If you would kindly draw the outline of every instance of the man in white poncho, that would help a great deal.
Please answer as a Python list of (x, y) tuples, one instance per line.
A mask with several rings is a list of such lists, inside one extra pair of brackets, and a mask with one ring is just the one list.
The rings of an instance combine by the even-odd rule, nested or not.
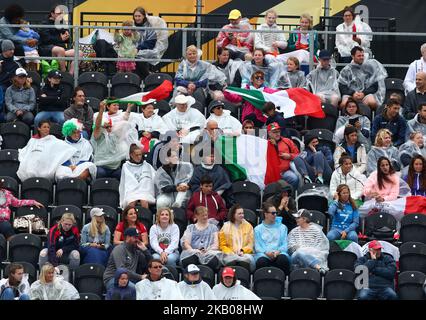
[(209, 111), (210, 115), (206, 122), (208, 122), (212, 120), (216, 121), (218, 125), (219, 129), (221, 129), (224, 135), (229, 136), (240, 136), (242, 128), (242, 123), (232, 116), (230, 110), (224, 110), (225, 105), (223, 101), (219, 100), (215, 100), (210, 103), (209, 107)]
[(231, 267), (224, 267), (221, 278), (220, 283), (214, 286), (213, 291), (215, 297), (219, 300), (261, 300), (258, 296), (248, 289), (244, 287), (236, 277), (234, 269)]
[(328, 269), (327, 266), (327, 259), (329, 251), (329, 241), (319, 225), (310, 222), (312, 215), (307, 209), (300, 209), (297, 213), (293, 214), (295, 216), (298, 227), (294, 228), (288, 235), (288, 250), (291, 255), (291, 261), (293, 269), (310, 267), (308, 268), (317, 269), (320, 273), (325, 274)]
[(120, 207), (124, 209), (129, 205), (135, 205), (139, 200), (141, 207), (148, 208), (150, 204), (155, 204), (155, 199), (154, 180), (156, 172), (150, 164), (143, 160), (143, 151), (135, 144), (130, 145), (129, 159), (124, 164), (122, 168), (119, 188), (120, 200)]
[(31, 286), (30, 291), (30, 296), (31, 300), (78, 300), (80, 297), (78, 292), (74, 286), (56, 274), (55, 267), (49, 263), (45, 263), (42, 267), (39, 280), (35, 281)]
[(96, 176), (96, 165), (92, 162), (93, 154), (93, 149), (89, 141), (82, 136), (83, 124), (74, 118), (69, 120), (68, 120), (63, 124), (62, 133), (64, 135), (66, 143), (75, 148), (75, 154), (60, 166), (56, 172), (56, 180), (60, 180), (66, 178), (78, 178), (84, 180), (90, 177), (95, 180)]
[(76, 149), (64, 141), (58, 139), (54, 136), (50, 134), (41, 138), (31, 138), (27, 144), (23, 149), (19, 149), (19, 157), (18, 157), (20, 164), (17, 173), (20, 180), (23, 181), (33, 177), (42, 177), (53, 181), (57, 170), (62, 164), (73, 156)]
[(182, 144), (183, 143), (193, 144), (195, 140), (200, 133), (200, 130), (204, 127), (206, 120), (204, 116), (201, 112), (196, 109), (191, 108), (191, 105), (195, 103), (195, 99), (194, 98), (182, 95), (178, 95), (175, 99), (176, 108), (164, 115), (163, 119), (169, 129), (177, 131)]
[(184, 271), (184, 278), (178, 285), (184, 299), (189, 300), (216, 300), (212, 290), (208, 284), (202, 280), (200, 273), (200, 269), (194, 264), (189, 264)]
[(183, 300), (181, 292), (176, 281), (165, 278), (162, 273), (163, 265), (159, 259), (152, 259), (149, 263), (148, 267), (148, 271), (149, 275), (144, 280), (140, 281), (136, 284), (136, 300)]

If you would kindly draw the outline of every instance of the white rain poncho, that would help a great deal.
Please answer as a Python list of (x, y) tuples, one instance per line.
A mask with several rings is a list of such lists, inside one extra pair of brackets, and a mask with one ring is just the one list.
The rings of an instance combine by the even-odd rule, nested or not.
[[(197, 256), (201, 264), (208, 264), (212, 259), (216, 257), (219, 259), (221, 254), (219, 250), (218, 237), (218, 228), (213, 224), (209, 224), (207, 228), (200, 230), (196, 227), (196, 224), (190, 224), (186, 229), (181, 239), (181, 243), (182, 249), (184, 246), (184, 241), (188, 242), (193, 249), (183, 250), (181, 253), (181, 261), (188, 257), (195, 255)], [(202, 248), (206, 249), (204, 253), (199, 251)]]
[(389, 148), (372, 146), (371, 150), (368, 152), (367, 165), (367, 176), (369, 176), (373, 171), (377, 170), (377, 162), (380, 157), (386, 157), (390, 160), (392, 165), (396, 171), (400, 171), (401, 165), (399, 159), (399, 153), (397, 148), (393, 146), (387, 147)]
[(194, 82), (208, 80), (208, 83), (217, 83), (223, 86), (226, 82), (226, 77), (224, 73), (219, 70), (209, 62), (198, 60), (192, 65), (187, 59), (184, 59), (179, 65), (178, 69), (175, 76), (176, 79), (182, 79)]
[(193, 165), (188, 162), (180, 162), (176, 165), (177, 167), (172, 172), (172, 177), (165, 171), (163, 167), (159, 168), (156, 173), (154, 181), (156, 190), (156, 193), (161, 193), (161, 189), (167, 186), (173, 185), (177, 186), (180, 184), (188, 184), (193, 174)]
[[(137, 54), (137, 58), (152, 59), (161, 59), (168, 47), (168, 38), (169, 34), (167, 30), (155, 30), (157, 36), (157, 40), (154, 49), (147, 49), (139, 50)], [(155, 16), (147, 16), (148, 22), (152, 28), (167, 28), (166, 22), (162, 18)], [(155, 65), (159, 63), (159, 61), (149, 61), (150, 64)]]
[(223, 114), (221, 116), (217, 116), (213, 113), (211, 113), (211, 114), (207, 120), (207, 122), (211, 120), (217, 121), (219, 129), (223, 131), (224, 135), (231, 136), (235, 136), (241, 134), (242, 129), (242, 125), (240, 121), (239, 121), (230, 114), (232, 113), (228, 110), (223, 110)]
[(223, 283), (219, 283), (213, 287), (213, 292), (215, 296), (218, 300), (261, 300), (257, 295), (248, 289), (241, 285), (240, 280), (237, 280), (234, 286), (230, 287), (231, 288), (226, 287)]
[(135, 287), (136, 289), (136, 300), (183, 300), (183, 298), (177, 282), (164, 277), (157, 281), (152, 281), (148, 279), (145, 279), (137, 283)]
[(351, 89), (357, 91), (363, 91), (371, 86), (378, 81), (378, 89), (374, 96), (376, 100), (379, 105), (383, 104), (385, 96), (386, 90), (384, 79), (388, 76), (387, 72), (381, 63), (374, 59), (364, 60), (364, 63), (360, 65), (352, 62), (343, 68), (340, 73), (339, 79), (339, 83), (345, 85)]
[[(351, 57), (351, 49), (356, 46), (361, 46), (365, 53), (365, 58), (367, 59), (371, 57), (371, 53), (370, 44), (373, 38), (373, 35), (361, 34), (357, 34), (355, 35), (361, 39), (361, 44), (353, 40), (353, 34), (336, 34), (336, 38), (335, 43), (339, 53), (343, 57)], [(357, 15), (354, 20), (352, 24), (348, 26), (344, 23), (341, 24), (336, 27), (336, 31), (343, 32), (353, 32), (353, 26), (354, 24), (357, 32), (373, 32), (370, 26), (362, 21), (361, 20), (359, 15)]]
[(306, 229), (302, 229), (301, 227), (297, 227), (290, 232), (288, 236), (288, 250), (291, 255), (294, 255), (296, 252), (305, 255), (309, 255), (319, 260), (319, 263), (322, 268), (327, 268), (327, 259), (329, 251), (329, 242), (326, 236), (323, 232), (322, 227), (314, 223), (310, 223), (309, 227)]
[(42, 177), (53, 181), (57, 170), (63, 163), (71, 158), (75, 152), (75, 148), (63, 141), (58, 139), (52, 135), (39, 139), (32, 138), (23, 149), (19, 149), (19, 157), (18, 157), (20, 164), (17, 173), (20, 180), (23, 181), (33, 177)]
[(61, 165), (56, 172), (56, 179), (58, 180), (66, 178), (74, 178), (79, 176), (84, 170), (88, 169), (90, 174), (93, 179), (96, 178), (96, 174), (97, 170), (96, 165), (92, 161), (93, 154), (93, 150), (92, 146), (89, 141), (82, 137), (81, 137), (79, 141), (74, 143), (66, 139), (65, 138), (65, 142), (72, 146), (75, 150), (75, 152), (69, 160), (69, 164), (77, 167), (73, 170), (67, 166)]
[(178, 286), (184, 299), (189, 301), (194, 300), (192, 301), (203, 300), (216, 300), (216, 298), (212, 290), (208, 284), (206, 282), (202, 281), (200, 283), (196, 284), (189, 284), (184, 281), (178, 282)]
[[(369, 118), (363, 115), (356, 114), (351, 116), (347, 115), (341, 116), (337, 119), (335, 132), (334, 135), (333, 140), (337, 145), (344, 141), (344, 131), (347, 124), (349, 124), (349, 120), (358, 118), (361, 125), (361, 129), (370, 132), (371, 122)], [(366, 146), (369, 151), (371, 146), (371, 142), (369, 138), (367, 138), (362, 134), (360, 130), (357, 131), (358, 141)]]
[(340, 93), (338, 83), (339, 73), (336, 69), (330, 66), (327, 70), (323, 68), (319, 64), (316, 69), (312, 70), (306, 77), (307, 84), (311, 92), (315, 94), (320, 94), (324, 95), (327, 100), (331, 100), (331, 98), (336, 96), (340, 98)]
[(241, 67), (244, 63), (244, 62), (240, 60), (236, 60), (230, 59), (229, 60), (227, 64), (224, 68), (222, 68), (216, 65), (214, 65), (214, 67), (225, 75), (227, 85), (230, 85), (234, 83), (236, 73)]
[(286, 63), (289, 57), (294, 57), (298, 59), (301, 65), (302, 64), (308, 64), (310, 61), (310, 54), (308, 50), (300, 49), (286, 53), (281, 54), (276, 57), (276, 59), (282, 63)]
[(265, 76), (265, 80), (264, 85), (268, 87), (274, 88), (278, 88), (278, 81), (281, 73), (283, 69), (282, 63), (278, 62), (273, 58), (268, 55), (264, 58), (264, 62), (262, 66), (259, 66), (254, 63), (254, 60), (244, 62), (240, 69), (242, 80), (241, 87), (244, 88), (251, 83), (251, 77), (255, 72), (259, 70), (263, 72)]
[(137, 115), (136, 119), (135, 117), (135, 122), (138, 128), (138, 131), (146, 131), (151, 133), (156, 131), (160, 133), (161, 134), (165, 134), (167, 130), (169, 130), (167, 126), (163, 120), (158, 114), (158, 109), (154, 109), (154, 113), (151, 117), (147, 118), (145, 117), (143, 113)]
[(169, 130), (174, 130), (178, 131), (184, 129), (191, 131), (185, 136), (181, 138), (180, 143), (186, 143), (193, 144), (200, 133), (201, 129), (205, 127), (206, 120), (204, 116), (201, 112), (196, 109), (191, 108), (192, 103), (188, 102), (188, 107), (185, 112), (181, 112), (176, 108), (172, 110), (163, 116), (164, 121)]
[(44, 284), (41, 283), (40, 280), (35, 281), (31, 286), (30, 291), (30, 296), (31, 300), (76, 300), (80, 299), (79, 293), (73, 285), (59, 277), (55, 277), (52, 283)]
[(141, 164), (137, 164), (127, 161), (123, 165), (121, 173), (120, 186), (119, 184), (120, 204), (120, 208), (125, 208), (131, 202), (138, 200), (146, 200), (151, 204), (155, 204), (155, 199), (154, 178), (156, 173), (152, 166), (145, 161)]
[(117, 169), (120, 165), (122, 160), (124, 160), (128, 154), (130, 145), (134, 143), (138, 144), (137, 130), (127, 121), (120, 121), (112, 126), (112, 132), (108, 133), (103, 127), (101, 134), (97, 140), (92, 134), (91, 141), (94, 152), (94, 162), (96, 166), (103, 166), (112, 169)]

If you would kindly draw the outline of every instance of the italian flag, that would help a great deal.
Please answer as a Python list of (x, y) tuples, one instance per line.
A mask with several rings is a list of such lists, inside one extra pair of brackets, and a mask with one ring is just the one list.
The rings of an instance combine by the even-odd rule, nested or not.
[(270, 102), (274, 103), (278, 111), (282, 113), (284, 118), (288, 118), (301, 115), (305, 115), (316, 118), (325, 118), (325, 114), (323, 110), (320, 98), (306, 90), (301, 88), (291, 88), (286, 90), (282, 90), (272, 93), (268, 93), (257, 90), (253, 90), (234, 87), (227, 87), (225, 90), (229, 92), (240, 96), (261, 111), (265, 103)]
[(222, 157), (222, 163), (227, 169), (230, 174), (232, 181), (243, 180), (248, 180), (258, 185), (263, 190), (265, 185), (278, 181), (281, 177), (279, 169), (279, 159), (278, 154), (275, 148), (268, 140), (252, 135), (242, 135), (237, 137), (233, 137), (221, 136), (215, 143), (215, 148)]
[(367, 201), (359, 208), (359, 212), (362, 217), (364, 217), (377, 212), (385, 212), (390, 214), (394, 216), (397, 221), (401, 221), (402, 217), (405, 215), (415, 213), (426, 214), (426, 197), (420, 196), (407, 196), (392, 201), (376, 202), (375, 200), (371, 200)]
[(129, 96), (114, 100), (108, 100), (107, 103), (129, 103), (137, 105), (144, 105), (156, 101), (162, 100), (168, 98), (173, 90), (173, 86), (172, 82), (168, 80), (164, 80), (162, 84), (156, 88), (148, 92), (142, 92), (134, 94)]

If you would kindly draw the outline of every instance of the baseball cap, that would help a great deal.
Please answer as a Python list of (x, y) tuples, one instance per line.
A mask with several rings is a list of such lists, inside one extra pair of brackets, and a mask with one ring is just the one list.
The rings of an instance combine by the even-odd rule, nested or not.
[(222, 272), (222, 277), (233, 277), (235, 276), (235, 272), (233, 268), (229, 267), (225, 267)]
[(312, 214), (309, 210), (305, 209), (301, 209), (299, 210), (295, 213), (293, 213), (293, 215), (295, 218), (304, 217), (308, 218), (312, 218)]
[(15, 75), (18, 76), (28, 76), (28, 74), (26, 70), (22, 68), (18, 68), (17, 70), (16, 68)]
[(234, 9), (230, 11), (228, 19), (237, 19), (241, 17), (242, 17), (242, 15), (240, 11), (236, 9)]
[(331, 55), (329, 51), (327, 50), (321, 50), (318, 56), (321, 59), (331, 59)]
[(267, 131), (268, 133), (273, 130), (281, 130), (281, 129), (280, 125), (276, 122), (272, 122), (274, 123), (270, 123), (267, 127)]
[(139, 235), (137, 231), (136, 228), (127, 228), (124, 232), (124, 236), (136, 237), (140, 236)]
[(185, 269), (185, 273), (188, 274), (188, 273), (193, 274), (195, 274), (200, 273), (200, 269), (194, 264), (189, 264)]
[(104, 213), (102, 208), (95, 207), (91, 209), (90, 213), (90, 217), (93, 218), (93, 216), (101, 216), (105, 214), (106, 213)]
[(208, 107), (209, 113), (212, 113), (213, 109), (219, 106), (224, 106), (224, 102), (220, 100), (213, 100), (209, 105), (209, 109)]
[(378, 240), (374, 240), (370, 242), (368, 246), (369, 249), (381, 249), (382, 247), (382, 246)]
[(49, 78), (61, 78), (63, 77), (61, 72), (58, 70), (53, 70), (49, 71), (49, 72), (47, 76)]

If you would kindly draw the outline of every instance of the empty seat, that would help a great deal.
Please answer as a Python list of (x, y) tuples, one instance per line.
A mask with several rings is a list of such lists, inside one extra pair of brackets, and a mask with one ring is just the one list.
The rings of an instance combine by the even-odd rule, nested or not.
[(112, 178), (102, 178), (100, 179), (96, 179), (93, 183), (91, 187), (91, 202), (93, 206), (102, 205), (107, 205), (116, 209), (119, 205), (119, 180)]
[(342, 269), (336, 269), (328, 272), (325, 277), (324, 282), (324, 296), (326, 299), (330, 299), (351, 300), (355, 298), (356, 290), (354, 283), (355, 278), (355, 274), (353, 271)]
[(137, 93), (141, 91), (140, 85), (141, 81), (140, 77), (134, 73), (121, 73), (121, 72), (114, 75), (111, 80), (111, 96), (118, 98), (125, 97)]
[(252, 182), (248, 181), (235, 181), (232, 186), (235, 201), (243, 207), (251, 210), (255, 212), (260, 208), (260, 189), (258, 185)]
[(28, 75), (29, 76), (27, 77), (32, 79), (31, 86), (34, 90), (36, 98), (37, 97), (38, 97), (40, 93), (42, 79), (39, 73), (35, 71), (27, 71)]
[(95, 112), (99, 111), (99, 105), (101, 100), (95, 97), (87, 97), (86, 100), (86, 102), (93, 110)]
[[(14, 262), (22, 265), (24, 269), (24, 273), (26, 273), (28, 274), (28, 278), (29, 284), (31, 284), (35, 281), (37, 280), (37, 272), (36, 268), (33, 264), (26, 262), (20, 261), (16, 261)], [(10, 268), (10, 264), (7, 264), (4, 270), (4, 274), (3, 277), (6, 278), (9, 276)]]
[[(250, 289), (250, 275), (249, 271), (245, 268), (240, 266), (229, 266), (233, 269), (238, 280), (240, 280), (241, 284), (242, 285), (247, 288)], [(221, 268), (218, 274), (218, 277), (217, 282), (220, 283), (222, 278), (222, 276), (223, 268)]]
[(188, 225), (188, 221), (186, 216), (186, 212), (185, 210), (181, 208), (177, 208), (173, 207), (172, 210), (173, 210), (174, 218), (174, 222), (178, 225), (180, 232), (180, 237), (182, 236)]
[(404, 300), (423, 300), (426, 298), (423, 286), (425, 282), (426, 278), (425, 274), (421, 272), (415, 271), (406, 271), (399, 274), (398, 281), (398, 293), (399, 299)]
[(199, 270), (200, 268), (200, 273), (202, 280), (206, 282), (212, 289), (215, 284), (215, 273), (209, 266), (203, 265), (198, 265)]
[(98, 72), (85, 72), (79, 76), (78, 81), (79, 86), (83, 88), (83, 90), (89, 95), (101, 99), (105, 98), (108, 94), (108, 90), (107, 86), (108, 80), (105, 74)]
[(365, 219), (365, 229), (364, 233), (368, 238), (370, 240), (374, 239), (383, 240), (390, 242), (393, 242), (393, 237), (397, 229), (397, 222), (394, 216), (387, 213), (382, 212), (378, 212), (367, 216)]
[(62, 76), (61, 83), (63, 87), (64, 91), (64, 97), (68, 99), (71, 99), (74, 89), (74, 77), (68, 72), (61, 72)]
[[(102, 208), (104, 213), (105, 221), (112, 235), (114, 233), (116, 226), (118, 222), (118, 215), (117, 210), (109, 206), (103, 205), (99, 205), (96, 207), (101, 208)], [(91, 222), (90, 211), (90, 207), (87, 211), (86, 215), (86, 219), (85, 223), (87, 223)]]
[(155, 73), (147, 76), (144, 80), (144, 90), (145, 92), (150, 91), (154, 89), (163, 83), (164, 80), (168, 80), (173, 83), (173, 79), (169, 74), (161, 73)]
[(191, 108), (195, 109), (199, 111), (205, 116), (206, 116), (206, 109), (204, 105), (199, 101), (195, 101), (195, 103), (191, 105)]
[(24, 233), (13, 236), (9, 243), (9, 260), (12, 262), (22, 261), (27, 262), (37, 267), (40, 252), (42, 248), (42, 242), (39, 236), (34, 235), (32, 234)]
[(175, 266), (169, 265), (167, 265), (163, 267), (163, 275), (167, 278), (174, 281), (178, 282), (180, 281), (179, 277), (179, 273)]
[(50, 134), (61, 140), (64, 140), (64, 137), (62, 133), (62, 125), (59, 124), (54, 122), (50, 122)]
[(426, 274), (426, 244), (418, 242), (408, 242), (401, 245), (399, 249), (400, 253), (399, 264), (399, 268), (401, 272), (408, 271), (418, 271)]
[(326, 234), (327, 230), (327, 218), (325, 214), (324, 213), (317, 210), (309, 210), (311, 214), (311, 222), (313, 222), (323, 227), (323, 230)]
[(8, 190), (11, 191), (14, 196), (17, 197), (19, 196), (19, 185), (17, 181), (17, 180), (12, 177), (6, 176), (1, 176), (0, 178), (0, 182), (3, 188)]
[(419, 213), (420, 214), (410, 214), (406, 215), (401, 219), (400, 238), (401, 242), (417, 242), (426, 243), (426, 215)]
[(253, 228), (257, 226), (258, 224), (258, 218), (256, 214), (256, 213), (249, 209), (243, 209), (244, 211), (244, 217), (253, 227)]
[(52, 203), (53, 199), (53, 186), (52, 182), (48, 179), (44, 178), (32, 178), (25, 180), (22, 184), (22, 199), (32, 199), (36, 200), (41, 203), (45, 206), (47, 206)]
[(58, 181), (56, 189), (56, 205), (74, 205), (80, 208), (87, 203), (87, 186), (86, 182), (76, 178), (69, 178)]
[(19, 177), (18, 179), (16, 172), (18, 171), (19, 166), (19, 162), (18, 157), (19, 155), (17, 150), (9, 149), (3, 149), (5, 150), (0, 150), (0, 176), (8, 176), (13, 178), (18, 181), (19, 181)]
[(5, 238), (3, 234), (0, 234), (0, 263), (7, 259), (7, 243)]
[(78, 300), (101, 300), (101, 297), (99, 295), (92, 293), (80, 293), (80, 299)]
[(318, 118), (308, 117), (307, 122), (307, 128), (308, 130), (315, 129), (327, 129), (333, 132), (334, 132), (335, 129), (338, 116), (338, 108), (328, 103), (323, 103), (322, 108), (326, 116), (325, 118)]
[(79, 266), (74, 273), (74, 285), (79, 292), (92, 293), (99, 295), (97, 296), (102, 296), (103, 290), (103, 276), (105, 269), (104, 265), (88, 263)]
[(403, 81), (402, 79), (394, 78), (386, 78), (385, 81), (386, 93), (385, 97), (385, 101), (387, 101), (387, 100), (391, 94), (391, 93), (395, 92), (400, 94), (403, 100), (402, 101), (402, 105), (404, 102), (405, 94), (405, 90), (403, 85)]
[(330, 270), (337, 269), (343, 269), (347, 270), (354, 271), (354, 264), (358, 258), (356, 254), (352, 252), (343, 250), (339, 247), (335, 241), (330, 241), (330, 249), (328, 257), (328, 266)]
[(158, 109), (158, 115), (162, 117), (163, 116), (171, 110), (170, 104), (165, 100), (161, 100), (153, 103), (154, 108), (157, 109)]
[(308, 184), (301, 187), (298, 191), (298, 195), (296, 199), (297, 207), (299, 209), (303, 209), (314, 210), (322, 212), (328, 212), (328, 199), (320, 192), (314, 190), (319, 187), (323, 187), (323, 185), (313, 184)]
[(34, 206), (28, 206), (30, 207), (25, 206), (27, 207), (21, 207), (17, 208), (15, 215), (15, 218), (20, 217), (27, 215), (31, 215), (33, 214), (38, 217), (42, 219), (46, 228), (48, 227), (48, 223), (49, 221), (48, 216), (48, 212), (46, 208), (47, 207), (44, 207), (38, 208)]
[(2, 149), (14, 149), (16, 150), (25, 147), (30, 138), (30, 127), (23, 122), (18, 121), (14, 122), (5, 123), (1, 124), (0, 129), (0, 134), (3, 139), (2, 145)]
[(153, 224), (153, 213), (149, 209), (141, 207), (142, 206), (136, 206), (135, 208), (137, 212), (138, 220), (143, 223), (148, 232)]
[(272, 297), (277, 299), (281, 299), (284, 294), (285, 286), (285, 276), (284, 272), (280, 269), (273, 267), (265, 267), (256, 270), (253, 276), (253, 291), (257, 296), (262, 297)]
[(73, 205), (62, 205), (55, 207), (52, 212), (50, 218), (50, 227), (51, 227), (59, 221), (64, 213), (72, 213), (76, 219), (78, 228), (81, 230), (83, 217), (82, 212), (80, 208)]
[(308, 268), (301, 268), (294, 271), (290, 273), (289, 280), (289, 296), (292, 298), (303, 298), (316, 299), (319, 297), (321, 290), (321, 277), (319, 272), (315, 270)]

